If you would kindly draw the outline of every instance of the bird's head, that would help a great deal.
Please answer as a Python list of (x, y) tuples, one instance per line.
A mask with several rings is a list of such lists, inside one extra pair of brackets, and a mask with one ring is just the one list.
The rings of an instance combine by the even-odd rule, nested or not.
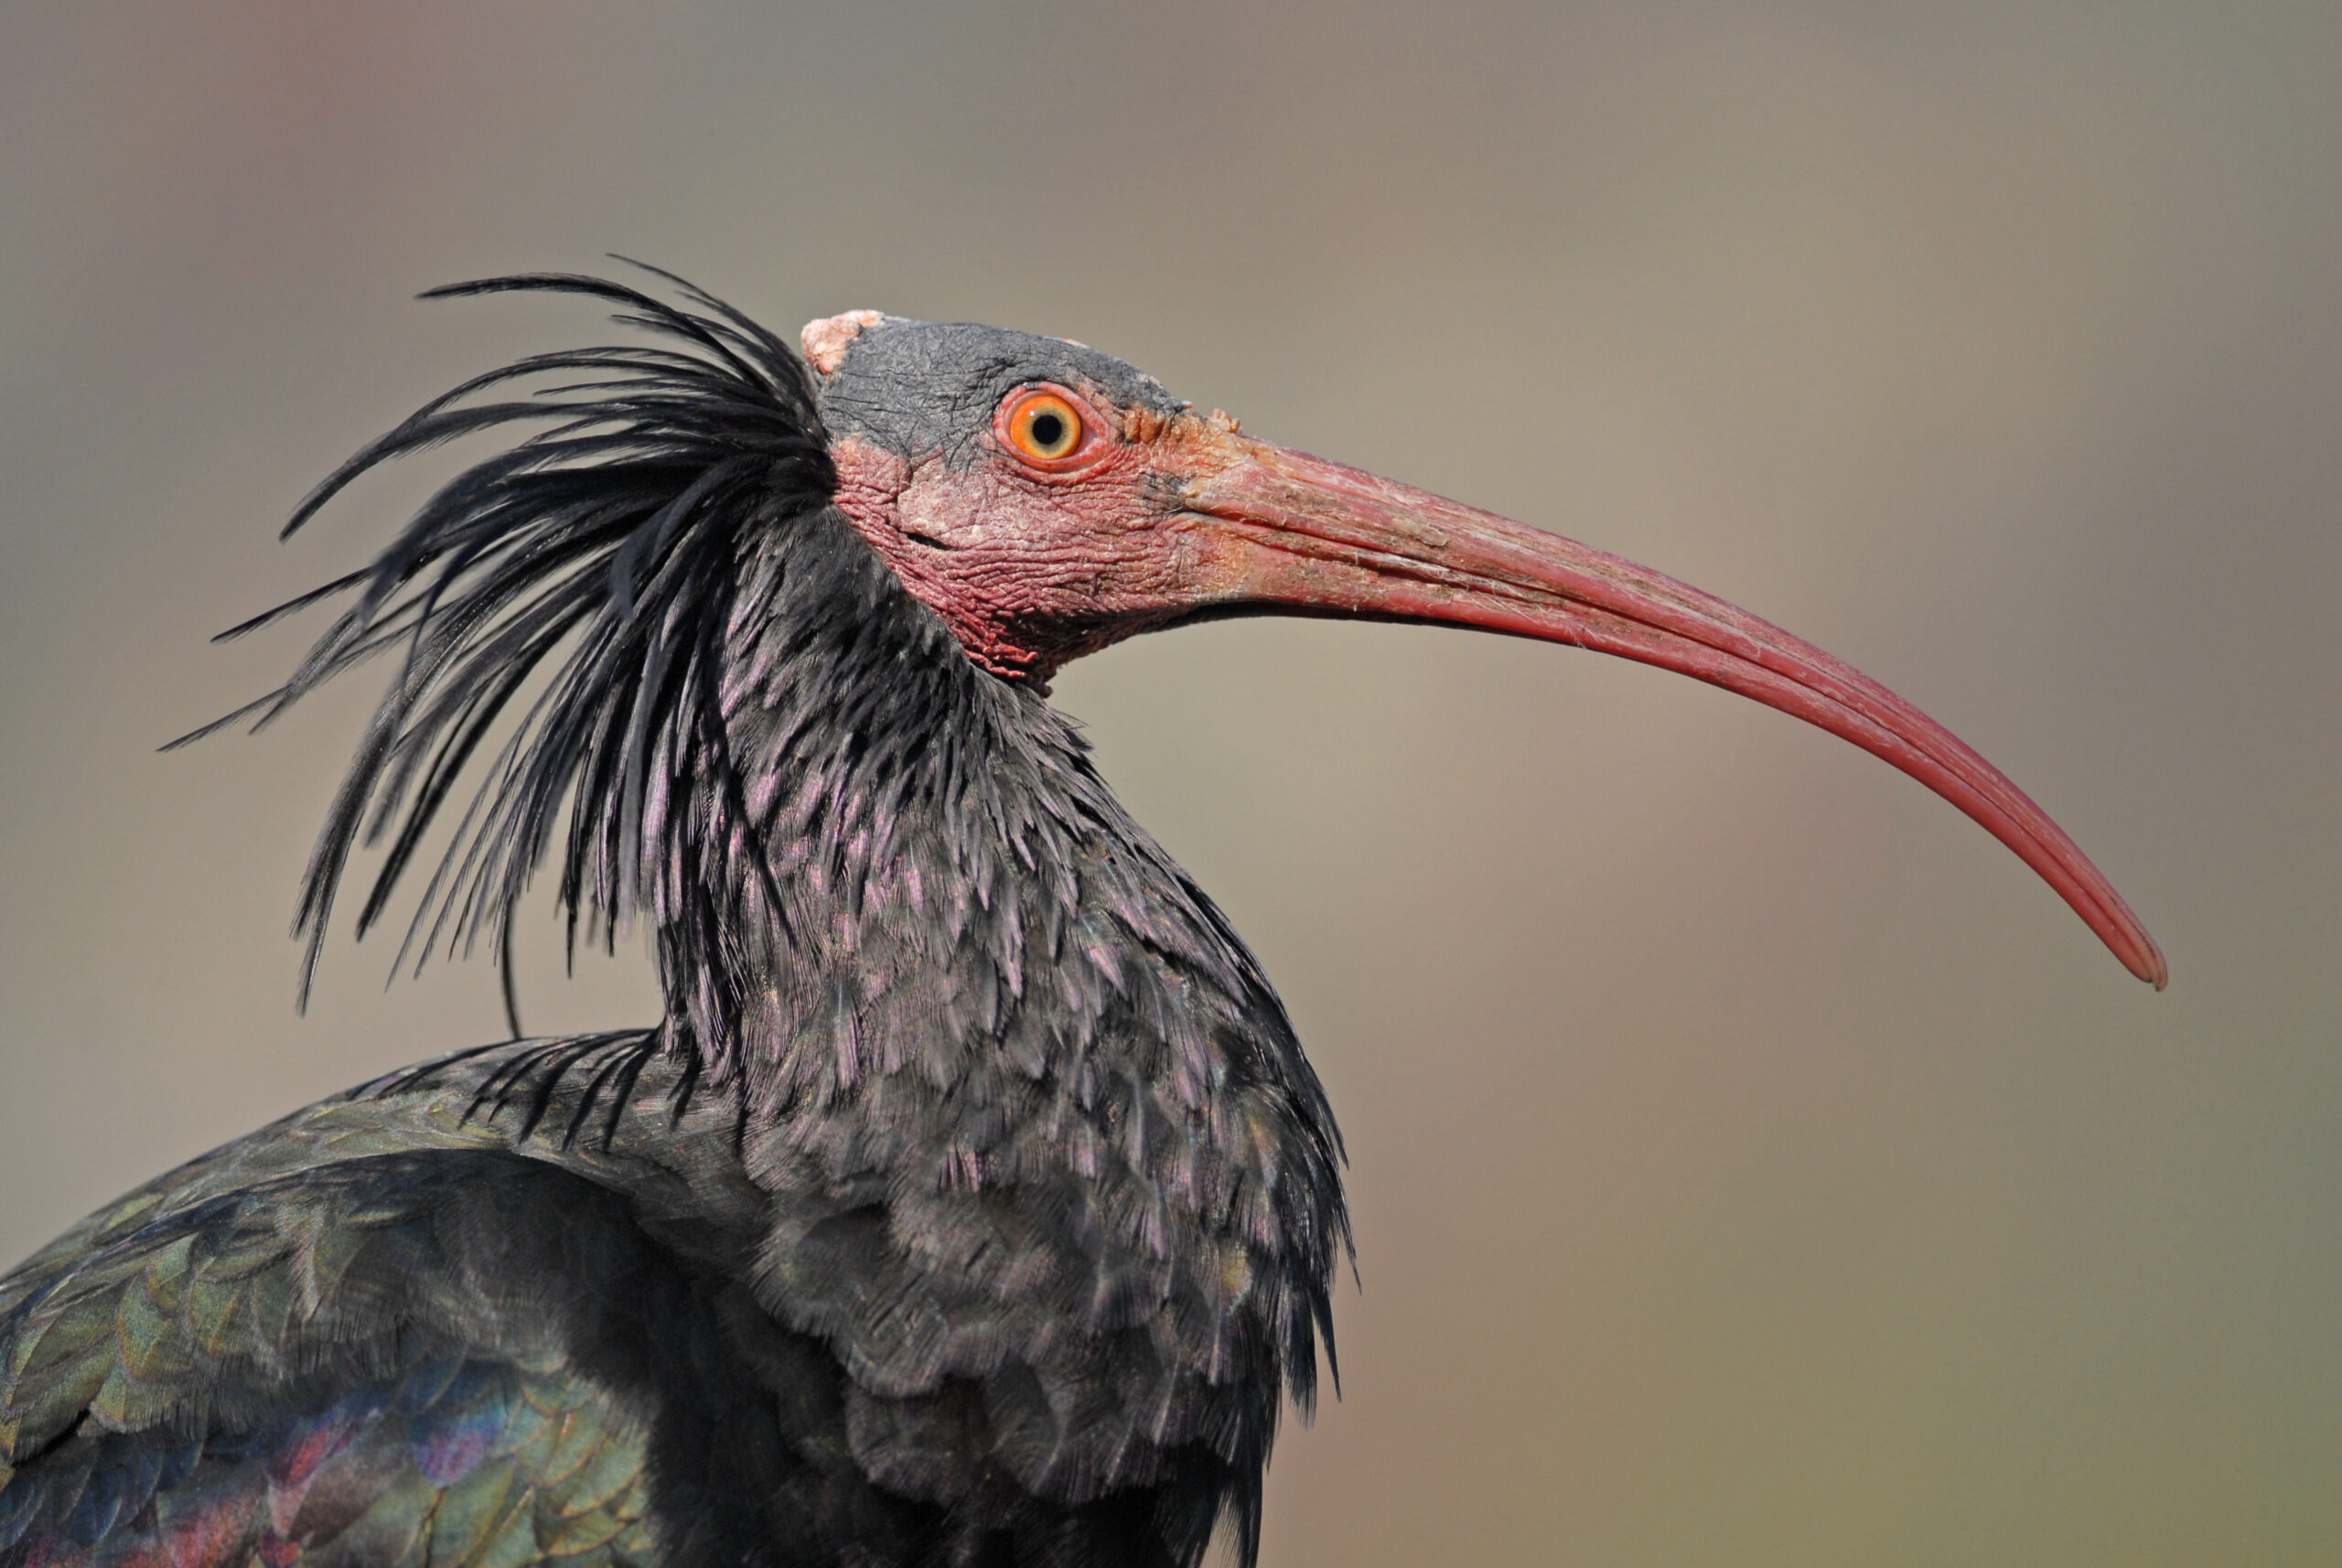
[[(519, 274), (434, 290), (435, 297), (537, 291), (596, 298), (650, 340), (532, 355), (466, 381), (357, 453), (301, 503), (286, 532), (382, 462), (489, 432), (512, 439), (442, 486), (374, 562), (237, 629), (343, 595), (351, 600), (285, 685), (238, 712), (268, 719), (310, 690), (396, 646), (406, 653), (337, 797), (304, 886), (300, 920), (313, 968), (350, 850), (399, 824), (357, 927), (376, 919), (459, 777), (476, 772), (486, 736), (520, 707), (409, 927), (421, 948), (510, 936), (512, 909), (558, 838), (565, 845), (560, 901), (607, 942), (631, 910), (646, 907), (664, 931), (722, 924), (707, 888), (733, 875), (771, 784), (735, 745), (751, 666), (814, 624), (861, 634), (852, 596), (880, 582), (844, 533), (849, 525), (983, 671), (1033, 688), (1069, 660), (1142, 631), (1203, 618), (1273, 613), (1447, 624), (1605, 651), (1691, 675), (1798, 716), (1873, 752), (1954, 803), (2048, 880), (2133, 973), (2161, 987), (2165, 962), (2142, 925), (2069, 838), (1991, 764), (1907, 702), (1817, 648), (1698, 589), (1560, 536), (1243, 435), (1225, 414), (1200, 414), (1130, 365), (1076, 343), (985, 327), (921, 323), (859, 310), (809, 324), (799, 354), (741, 311), (654, 270), (682, 296), (680, 305), (621, 283), (566, 274)], [(780, 614), (768, 597), (790, 551), (854, 570), (854, 590)]]
[(1605, 651), (1691, 675), (1800, 717), (1873, 752), (1943, 796), (1999, 838), (2055, 887), (2134, 974), (2161, 987), (2165, 961), (2140, 922), (2069, 837), (1984, 758), (1908, 703), (1820, 649), (1712, 596), (1596, 549), (1346, 467), (1248, 437), (1223, 413), (1200, 414), (1132, 366), (1080, 344), (986, 327), (922, 323), (857, 310), (809, 323), (801, 338), (836, 474), (835, 503), (912, 592), (950, 627), (975, 662), (1008, 680), (1044, 680), (1066, 661), (1139, 632), (1204, 618), (1275, 613), (1450, 624)]
[(1135, 368), (1079, 344), (994, 328), (924, 323), (860, 310), (808, 324), (801, 336), (838, 478), (834, 502), (916, 595), (951, 626), (974, 660), (1004, 677), (1044, 681), (1066, 661), (1133, 634), (1186, 618), (1225, 598), (1216, 537), (1188, 503), (1200, 480), (1234, 460), (1240, 438), (1225, 417), (1201, 418)]

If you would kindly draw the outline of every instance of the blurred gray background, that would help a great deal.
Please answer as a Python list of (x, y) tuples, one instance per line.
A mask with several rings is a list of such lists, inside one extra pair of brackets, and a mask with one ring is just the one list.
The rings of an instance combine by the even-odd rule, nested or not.
[[(392, 943), (330, 947), (316, 1006), (294, 1016), (293, 883), (370, 693), (353, 683), (259, 737), (154, 751), (286, 670), (315, 623), (220, 650), (209, 633), (364, 559), (434, 478), (424, 465), (369, 483), (288, 548), (272, 532), (314, 479), (426, 395), (499, 358), (601, 333), (577, 305), (411, 302), (418, 288), (503, 269), (596, 267), (613, 250), (676, 268), (779, 327), (861, 305), (1078, 337), (1269, 435), (1562, 531), (1692, 580), (1813, 639), (1918, 701), (2030, 789), (2107, 869), (2169, 951), (2169, 993), (2137, 985), (2013, 858), (1945, 805), (1852, 747), (1712, 690), (1620, 662), (1456, 632), (1262, 621), (1139, 640), (1061, 680), (1123, 797), (1225, 904), (1283, 987), (1349, 1135), (1364, 1287), (1338, 1302), (1344, 1395), (1277, 1450), (1265, 1550), (1271, 1563), (2273, 1564), (2342, 1561), (2342, 10), (2326, 4), (1148, 5), (95, 5), (14, 1), (0, 20), (0, 1253), (10, 1259), (156, 1170), (378, 1069), (501, 1031), (489, 966), (442, 966), (383, 992)], [(647, 1021), (646, 961), (630, 951), (563, 982), (550, 913), (523, 931), (523, 1004), (532, 1030)]]

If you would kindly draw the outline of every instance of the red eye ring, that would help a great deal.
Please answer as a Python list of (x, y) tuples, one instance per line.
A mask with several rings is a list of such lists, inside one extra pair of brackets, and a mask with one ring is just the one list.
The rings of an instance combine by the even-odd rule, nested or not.
[(1000, 428), (1008, 445), (1025, 460), (1044, 467), (1057, 467), (1080, 452), (1090, 431), (1081, 408), (1063, 392), (1046, 387), (1026, 388), (1012, 395), (1000, 418)]

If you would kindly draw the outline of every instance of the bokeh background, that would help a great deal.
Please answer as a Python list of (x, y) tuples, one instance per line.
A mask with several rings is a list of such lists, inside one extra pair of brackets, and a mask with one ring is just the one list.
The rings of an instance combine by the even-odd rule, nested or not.
[[(1265, 1551), (1270, 1563), (2273, 1564), (2342, 1556), (2342, 11), (2329, 4), (1491, 5), (113, 5), (12, 0), (0, 19), (0, 1244), (11, 1260), (135, 1180), (374, 1070), (501, 1031), (489, 966), (443, 966), (383, 992), (388, 944), (333, 945), (309, 1015), (293, 1015), (292, 885), (369, 694), (353, 686), (263, 735), (160, 757), (154, 746), (267, 685), (306, 628), (213, 650), (207, 634), (363, 559), (433, 478), (424, 466), (369, 484), (288, 548), (272, 532), (312, 480), (428, 393), (499, 358), (599, 332), (580, 306), (411, 301), (434, 283), (630, 253), (683, 272), (779, 327), (854, 306), (1036, 328), (1110, 348), (1262, 433), (1586, 539), (1717, 591), (1853, 660), (1941, 717), (2030, 789), (2109, 870), (2171, 955), (2168, 994), (2138, 986), (2013, 858), (1947, 807), (1854, 749), (1707, 688), (1615, 661), (1451, 632), (1306, 623), (1229, 624), (1125, 645), (1060, 682), (1127, 800), (1224, 902), (1283, 986), (1349, 1135), (1363, 1284), (1338, 1303), (1344, 1396), (1277, 1451)], [(523, 930), (524, 1008), (532, 1030), (646, 1020), (647, 963), (632, 951), (562, 981), (551, 916)]]

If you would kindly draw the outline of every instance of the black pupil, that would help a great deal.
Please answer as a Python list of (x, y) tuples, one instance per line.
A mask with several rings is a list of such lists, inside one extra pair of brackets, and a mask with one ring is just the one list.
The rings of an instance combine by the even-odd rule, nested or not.
[(1029, 427), (1031, 435), (1036, 444), (1044, 448), (1054, 447), (1059, 443), (1065, 433), (1065, 423), (1062, 417), (1055, 413), (1042, 412), (1034, 416)]

